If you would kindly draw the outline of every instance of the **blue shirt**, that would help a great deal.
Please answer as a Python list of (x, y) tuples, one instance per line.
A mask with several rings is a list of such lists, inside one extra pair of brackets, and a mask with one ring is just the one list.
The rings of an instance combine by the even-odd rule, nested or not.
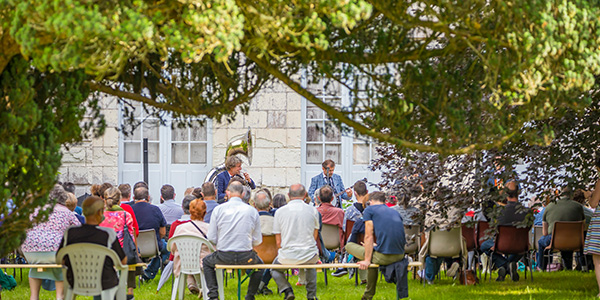
[(162, 204), (158, 205), (158, 207), (161, 211), (167, 223), (167, 224), (171, 225), (176, 220), (180, 219), (183, 214), (183, 210), (181, 206), (182, 205), (177, 203), (172, 199), (170, 200), (165, 200)]
[[(157, 241), (160, 241), (160, 236), (159, 231), (160, 227), (166, 227), (167, 223), (161, 211), (158, 207), (151, 204), (145, 201), (141, 201), (130, 205), (134, 212), (137, 219), (138, 225), (140, 230), (154, 229), (157, 237)], [(158, 244), (161, 245), (161, 243)]]
[(218, 204), (216, 200), (204, 200), (205, 203), (207, 208), (206, 211), (206, 213), (203, 221), (207, 223), (210, 223), (212, 212), (214, 209)]
[(406, 242), (403, 222), (399, 213), (393, 209), (383, 204), (379, 205), (372, 205), (366, 208), (363, 213), (363, 217), (364, 221), (373, 221), (373, 228), (377, 246), (374, 247), (374, 250), (383, 254), (403, 254)]

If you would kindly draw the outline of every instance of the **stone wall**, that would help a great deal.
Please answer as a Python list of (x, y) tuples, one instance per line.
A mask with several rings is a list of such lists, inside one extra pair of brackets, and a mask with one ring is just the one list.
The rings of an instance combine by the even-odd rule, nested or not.
[(102, 113), (104, 114), (107, 125), (105, 133), (102, 137), (84, 141), (78, 144), (63, 147), (63, 152), (62, 165), (60, 169), (59, 180), (73, 182), (76, 186), (76, 195), (78, 196), (88, 192), (91, 184), (107, 182), (116, 184), (118, 180), (118, 144), (119, 134), (116, 129), (118, 126), (118, 109), (117, 100), (112, 97), (104, 97), (101, 101)]

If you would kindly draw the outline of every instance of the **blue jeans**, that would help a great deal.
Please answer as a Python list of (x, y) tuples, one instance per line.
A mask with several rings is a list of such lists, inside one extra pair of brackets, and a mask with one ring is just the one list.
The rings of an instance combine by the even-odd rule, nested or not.
[(146, 279), (153, 279), (156, 275), (157, 274), (160, 267), (161, 261), (163, 262), (168, 260), (170, 253), (167, 249), (167, 243), (163, 240), (165, 239), (158, 240), (158, 244), (160, 252), (160, 257), (157, 256), (153, 258), (152, 259), (144, 272), (143, 277)]
[(428, 256), (426, 256), (425, 263), (425, 279), (432, 282), (439, 271), (439, 269), (443, 260), (443, 258), (436, 258)]
[[(542, 236), (538, 242), (538, 253), (536, 258), (538, 262), (538, 265), (542, 271), (546, 271), (547, 262), (544, 256), (545, 248), (550, 245), (551, 239), (551, 235)], [(563, 260), (564, 264), (564, 270), (572, 270), (573, 258), (573, 251), (561, 251), (561, 256)]]

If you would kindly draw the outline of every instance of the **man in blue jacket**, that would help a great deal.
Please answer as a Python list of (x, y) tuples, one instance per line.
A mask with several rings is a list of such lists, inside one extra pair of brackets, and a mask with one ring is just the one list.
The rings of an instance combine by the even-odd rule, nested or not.
[(331, 205), (342, 208), (342, 199), (350, 200), (352, 196), (352, 190), (349, 188), (345, 190), (344, 185), (340, 176), (334, 173), (335, 167), (335, 163), (332, 159), (327, 159), (322, 163), (323, 173), (315, 176), (311, 179), (311, 184), (308, 192), (310, 198), (314, 201), (314, 195), (315, 191), (319, 189), (324, 185), (328, 185), (333, 188), (334, 194), (338, 196), (333, 198)]
[(226, 196), (225, 192), (230, 181), (233, 176), (238, 175), (242, 175), (248, 183), (251, 189), (256, 188), (254, 181), (250, 177), (248, 173), (240, 174), (242, 161), (238, 156), (232, 155), (227, 158), (225, 163), (226, 171), (220, 173), (217, 177), (217, 197), (218, 203), (223, 203)]

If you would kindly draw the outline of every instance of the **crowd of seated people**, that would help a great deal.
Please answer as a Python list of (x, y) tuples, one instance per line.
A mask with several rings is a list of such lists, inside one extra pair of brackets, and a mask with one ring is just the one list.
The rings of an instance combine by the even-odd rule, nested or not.
[[(262, 242), (262, 237), (275, 235), (279, 251), (274, 263), (299, 265), (326, 262), (330, 259), (328, 250), (318, 249), (319, 244), (323, 247), (321, 232), (324, 223), (338, 227), (340, 245), (336, 258), (339, 262), (358, 262), (361, 270), (356, 274), (366, 286), (363, 299), (371, 299), (375, 294), (377, 278), (376, 270), (368, 269), (369, 264), (391, 265), (403, 263), (406, 240), (403, 226), (422, 226), (424, 238), (417, 259), (423, 262), (424, 270), (420, 275), (431, 285), (445, 260), (447, 270), (446, 274), (452, 277), (460, 268), (466, 268), (466, 247), (461, 251), (463, 257), (448, 259), (429, 256), (428, 241), (431, 231), (459, 226), (465, 213), (457, 209), (442, 212), (436, 209), (440, 199), (431, 199), (425, 211), (413, 206), (410, 197), (401, 193), (393, 200), (383, 192), (369, 192), (364, 181), (358, 181), (351, 187), (355, 201), (344, 210), (331, 204), (336, 195), (329, 184), (318, 188), (312, 200), (302, 184), (291, 185), (287, 194), (274, 194), (264, 188), (252, 192), (245, 179), (233, 175), (224, 191), (224, 201), (217, 201), (218, 190), (213, 183), (208, 182), (197, 188), (189, 188), (179, 205), (173, 186), (166, 184), (161, 187), (160, 205), (152, 205), (147, 184), (139, 181), (132, 187), (127, 183), (116, 186), (106, 183), (91, 186), (91, 195), (78, 208), (75, 196), (57, 184), (49, 196), (57, 202), (48, 221), (37, 225), (28, 231), (22, 249), (29, 263), (53, 263), (63, 238), (65, 245), (80, 242), (108, 242), (121, 258), (124, 236), (127, 232), (136, 243), (140, 230), (154, 229), (161, 256), (150, 259), (144, 271), (129, 272), (127, 297), (132, 300), (138, 274), (143, 281), (153, 280), (164, 263), (173, 261), (175, 277), (180, 275), (180, 262), (177, 246), (169, 253), (166, 246), (169, 239), (183, 235), (195, 235), (205, 239), (214, 245), (216, 252), (212, 253), (204, 246), (200, 252), (209, 299), (216, 299), (218, 295), (215, 264), (261, 264), (262, 260), (253, 249)], [(531, 226), (534, 220), (540, 219), (543, 229), (536, 261), (539, 268), (545, 270), (547, 263), (543, 250), (549, 245), (555, 221), (586, 221), (585, 195), (581, 190), (572, 194), (567, 190), (562, 191), (557, 201), (544, 203), (544, 211), (534, 217), (534, 211), (523, 206), (519, 200), (519, 186), (515, 181), (503, 185), (504, 201), (495, 205), (500, 208), (500, 214), (480, 218), (494, 225)], [(269, 284), (272, 278), (285, 299), (295, 299), (294, 290), (281, 270), (275, 269), (251, 273), (246, 299), (254, 299), (255, 295), (274, 293)], [(503, 281), (508, 274), (513, 281), (519, 281), (518, 262), (522, 257), (513, 255), (509, 256), (493, 253), (494, 236), (481, 242), (481, 251), (489, 256), (498, 274), (497, 281)], [(38, 299), (40, 287), (54, 281), (58, 300), (63, 292), (63, 280), (60, 270), (40, 272), (32, 269), (29, 278), (31, 299)], [(305, 286), (308, 299), (317, 299), (316, 274), (314, 269), (301, 272), (298, 285)], [(199, 294), (200, 288), (193, 276), (187, 276), (187, 287), (192, 294)], [(562, 251), (566, 269), (571, 269), (573, 252)], [(333, 272), (334, 277), (348, 274), (348, 269), (338, 269)], [(84, 238), (78, 239), (85, 231), (90, 233), (89, 241)], [(353, 228), (346, 228), (349, 220), (354, 223)], [(80, 231), (66, 229), (82, 226)], [(107, 286), (114, 286), (115, 282), (107, 282)], [(352, 233), (346, 242), (347, 231)], [(399, 296), (405, 292), (399, 289)]]

